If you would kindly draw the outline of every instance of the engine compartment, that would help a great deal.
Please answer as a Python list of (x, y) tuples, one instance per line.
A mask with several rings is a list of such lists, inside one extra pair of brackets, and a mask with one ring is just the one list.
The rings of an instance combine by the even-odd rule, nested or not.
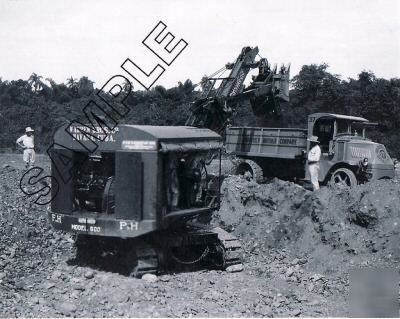
[(115, 153), (106, 153), (106, 152), (88, 155), (87, 153), (77, 153), (78, 160), (83, 164), (78, 166), (74, 173), (74, 211), (78, 211), (83, 210), (110, 214), (114, 212), (115, 204), (114, 206), (115, 199), (113, 186), (115, 177)]
[[(162, 188), (164, 203), (167, 208), (167, 212), (198, 207), (212, 207), (219, 204), (219, 175), (208, 174), (207, 168), (210, 158), (209, 152), (181, 152), (166, 154), (161, 160), (164, 173), (162, 177)], [(111, 214), (115, 213), (115, 195), (114, 188), (116, 177), (116, 160), (115, 153), (111, 152), (105, 152), (90, 154), (83, 152), (75, 152), (76, 161), (83, 164), (77, 166), (73, 175), (73, 211), (82, 211)], [(136, 163), (131, 161), (124, 169), (133, 170)]]

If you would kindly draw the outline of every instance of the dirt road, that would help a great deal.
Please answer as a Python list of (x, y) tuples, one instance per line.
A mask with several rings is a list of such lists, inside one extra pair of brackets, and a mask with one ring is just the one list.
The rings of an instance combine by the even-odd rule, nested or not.
[(398, 180), (382, 181), (359, 186), (350, 191), (324, 188), (319, 193), (312, 193), (295, 184), (276, 180), (263, 185), (235, 177), (227, 178), (222, 189), (224, 197), (221, 209), (214, 219), (214, 223), (219, 224), (239, 237), (244, 245), (245, 270), (236, 274), (212, 270), (160, 275), (155, 283), (127, 277), (117, 272), (118, 265), (89, 266), (77, 261), (72, 238), (68, 235), (53, 231), (46, 219), (47, 207), (34, 205), (19, 189), (18, 184), (23, 172), (17, 164), (1, 158), (0, 167), (0, 316), (51, 317), (69, 316), (102, 317), (125, 316), (135, 317), (156, 316), (219, 316), (343, 316), (347, 315), (348, 269), (367, 266), (399, 268), (400, 185)]

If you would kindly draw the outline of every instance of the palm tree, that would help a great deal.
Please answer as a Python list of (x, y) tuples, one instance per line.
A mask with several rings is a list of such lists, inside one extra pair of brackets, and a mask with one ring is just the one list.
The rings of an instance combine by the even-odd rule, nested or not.
[(71, 75), (71, 77), (67, 79), (66, 84), (69, 87), (67, 88), (73, 89), (77, 88), (78, 83), (76, 78), (75, 80)]
[(94, 82), (90, 80), (87, 76), (84, 76), (80, 78), (77, 85), (78, 89), (78, 94), (81, 96), (89, 96), (94, 90), (94, 85), (93, 87)]
[(38, 74), (35, 73), (31, 73), (33, 74), (29, 77), (28, 82), (35, 92), (39, 91), (42, 87), (43, 89), (44, 82), (43, 84), (42, 79), (43, 77), (38, 75)]
[(122, 86), (124, 92), (129, 94), (129, 93), (133, 91), (133, 86), (132, 86), (130, 81), (129, 83), (129, 79), (127, 82), (126, 80)]

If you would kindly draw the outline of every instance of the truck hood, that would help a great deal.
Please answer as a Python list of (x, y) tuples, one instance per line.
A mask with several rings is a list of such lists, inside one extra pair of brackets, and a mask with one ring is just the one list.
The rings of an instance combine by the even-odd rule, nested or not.
[(384, 145), (377, 143), (367, 139), (350, 139), (352, 140), (347, 140), (347, 144), (349, 155), (353, 160), (358, 159), (362, 160), (364, 158), (368, 158), (368, 161), (372, 164), (381, 164), (393, 166), (394, 164), (391, 158)]

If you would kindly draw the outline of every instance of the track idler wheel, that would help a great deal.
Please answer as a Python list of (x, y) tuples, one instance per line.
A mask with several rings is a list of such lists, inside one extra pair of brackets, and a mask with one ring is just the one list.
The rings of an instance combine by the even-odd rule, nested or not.
[(145, 274), (157, 274), (159, 270), (160, 263), (161, 257), (155, 248), (150, 246), (144, 246), (136, 248), (136, 254), (137, 260), (136, 265), (133, 269), (130, 274), (131, 277), (141, 278)]

